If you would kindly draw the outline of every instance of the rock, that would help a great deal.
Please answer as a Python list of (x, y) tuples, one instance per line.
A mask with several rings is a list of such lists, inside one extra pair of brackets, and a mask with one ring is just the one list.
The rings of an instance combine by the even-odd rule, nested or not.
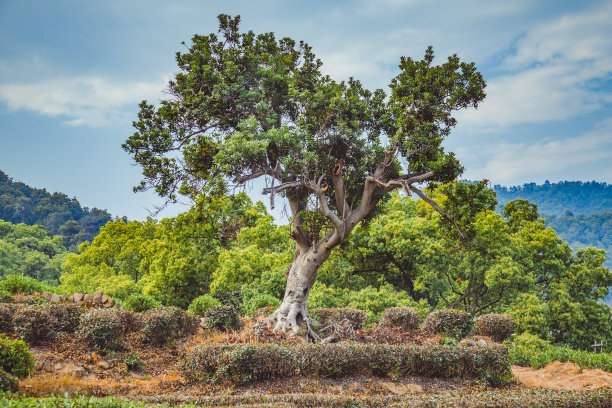
[(100, 360), (97, 365), (101, 368), (105, 370), (108, 370), (110, 368), (110, 364), (106, 361), (104, 360)]
[(73, 302), (74, 302), (74, 295), (70, 295), (67, 299), (68, 301)]
[(78, 378), (86, 377), (84, 376), (88, 375), (88, 371), (84, 368), (79, 366), (75, 366), (70, 370), (70, 374)]
[(45, 292), (41, 295), (44, 299), (48, 300), (51, 300), (52, 294), (49, 292)]
[(89, 304), (87, 305), (92, 305), (93, 303), (94, 296), (90, 294), (85, 294), (83, 299), (84, 303)]
[(59, 303), (61, 300), (60, 296), (57, 294), (52, 294), (50, 298), (50, 300), (54, 303)]
[(60, 301), (62, 302), (66, 302), (67, 298), (66, 295), (62, 295), (64, 294), (60, 295)]
[(109, 298), (103, 303), (103, 307), (106, 308), (112, 308), (115, 303), (113, 299)]
[(93, 304), (96, 305), (101, 304), (102, 302), (101, 300), (103, 295), (101, 291), (97, 291), (94, 293), (93, 300)]
[(41, 293), (39, 292), (33, 292), (32, 295), (36, 297), (40, 297), (41, 295)]
[(105, 304), (109, 299), (109, 297), (108, 296), (103, 294), (101, 298), (101, 299), (100, 303)]
[(76, 292), (73, 295), (73, 301), (76, 303), (82, 301), (83, 301), (84, 295), (82, 293)]

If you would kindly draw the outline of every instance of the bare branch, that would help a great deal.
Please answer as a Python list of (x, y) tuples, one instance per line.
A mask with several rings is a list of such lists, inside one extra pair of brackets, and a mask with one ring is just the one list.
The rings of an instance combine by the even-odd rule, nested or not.
[(262, 192), (262, 194), (271, 194), (272, 192), (277, 193), (281, 191), (290, 189), (298, 187), (305, 185), (306, 184), (302, 181), (293, 181), (289, 182), (286, 182), (279, 185), (280, 186), (264, 188)]
[(319, 208), (320, 212), (333, 223), (336, 230), (339, 233), (344, 231), (344, 223), (330, 210), (325, 192), (320, 186), (315, 184), (311, 182), (306, 182), (305, 186), (317, 196), (320, 207)]
[(429, 204), (439, 213), (450, 221), (454, 226), (458, 232), (459, 235), (462, 240), (465, 240), (465, 237), (461, 230), (453, 218), (440, 207), (435, 201), (430, 198), (420, 190), (412, 186), (408, 186), (409, 190), (415, 193), (422, 199)]
[(349, 208), (348, 204), (346, 200), (346, 196), (345, 192), (344, 185), (341, 174), (342, 168), (342, 158), (338, 163), (332, 171), (332, 182), (334, 186), (334, 189), (336, 205), (340, 214), (343, 218), (347, 218), (346, 212)]

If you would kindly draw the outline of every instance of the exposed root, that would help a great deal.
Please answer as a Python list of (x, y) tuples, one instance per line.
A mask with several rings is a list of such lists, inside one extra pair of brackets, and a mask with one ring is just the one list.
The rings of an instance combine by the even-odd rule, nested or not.
[(320, 342), (321, 338), (315, 333), (311, 326), (312, 320), (304, 308), (290, 307), (285, 307), (282, 305), (270, 315), (253, 326), (252, 331), (259, 336), (263, 328), (276, 332), (281, 331), (291, 337), (302, 335), (315, 342)]

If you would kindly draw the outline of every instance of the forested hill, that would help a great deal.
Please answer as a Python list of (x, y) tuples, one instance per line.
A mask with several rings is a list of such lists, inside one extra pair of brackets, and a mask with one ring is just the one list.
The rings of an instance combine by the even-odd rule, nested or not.
[(114, 218), (106, 210), (83, 208), (76, 198), (70, 198), (66, 195), (61, 193), (50, 193), (43, 189), (33, 188), (23, 183), (14, 181), (0, 170), (0, 220), (8, 221), (15, 224), (22, 223), (29, 225), (42, 224), (52, 235), (62, 235), (66, 247), (73, 249), (82, 242), (92, 240), (99, 232), (99, 228)]
[(540, 214), (561, 216), (567, 211), (576, 214), (599, 214), (605, 211), (612, 211), (612, 185), (596, 182), (565, 181), (557, 183), (549, 183), (548, 181), (543, 184), (527, 183), (521, 186), (506, 187), (498, 185), (494, 186), (498, 201), (498, 208), (502, 209), (507, 202), (518, 198), (524, 199), (537, 204)]

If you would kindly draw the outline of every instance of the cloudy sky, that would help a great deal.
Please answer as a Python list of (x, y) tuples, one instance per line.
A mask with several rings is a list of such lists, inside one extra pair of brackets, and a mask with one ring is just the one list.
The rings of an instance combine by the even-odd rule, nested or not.
[[(466, 168), (465, 179), (489, 178), (494, 184), (515, 185), (531, 182), (570, 180), (612, 181), (612, 1), (474, 0), (450, 1), (425, 0), (281, 1), (188, 1), (0, 0), (0, 169), (14, 179), (51, 192), (60, 191), (78, 199), (83, 206), (103, 208), (116, 215), (143, 220), (160, 200), (151, 193), (131, 193), (140, 178), (140, 170), (119, 146), (133, 131), (131, 127), (140, 100), (160, 101), (166, 82), (176, 71), (174, 55), (193, 34), (216, 32), (218, 13), (241, 14), (243, 28), (307, 41), (324, 63), (323, 70), (337, 80), (353, 76), (371, 88), (385, 88), (395, 73), (401, 56), (422, 57), (427, 46), (432, 45), (440, 59), (456, 52), (463, 60), (475, 61), (487, 82), (487, 98), (478, 109), (459, 113), (457, 126), (445, 145), (455, 151)], [(187, 208), (176, 205), (160, 215), (169, 217)]]

